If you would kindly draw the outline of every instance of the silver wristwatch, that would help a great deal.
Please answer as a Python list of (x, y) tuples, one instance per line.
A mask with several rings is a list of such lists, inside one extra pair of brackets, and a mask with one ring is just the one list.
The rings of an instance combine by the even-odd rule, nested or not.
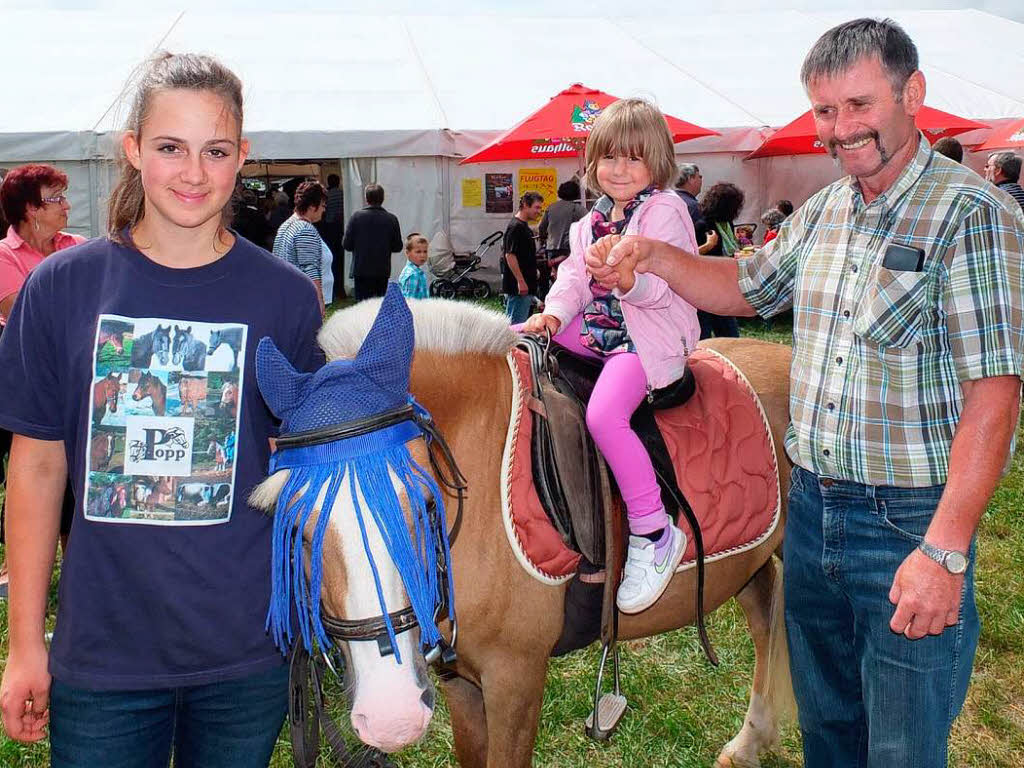
[(966, 571), (968, 563), (966, 554), (959, 551), (942, 549), (930, 544), (926, 541), (922, 541), (918, 548), (928, 557), (942, 566), (951, 574), (962, 574)]

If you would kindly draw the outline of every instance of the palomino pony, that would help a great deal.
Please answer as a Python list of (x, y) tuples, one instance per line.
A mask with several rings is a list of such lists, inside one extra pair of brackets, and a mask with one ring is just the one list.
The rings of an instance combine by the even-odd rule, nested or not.
[[(518, 562), (503, 531), (499, 473), (514, 392), (506, 356), (516, 339), (503, 316), (471, 305), (433, 299), (411, 302), (416, 335), (410, 390), (443, 434), (467, 482), (468, 492), (459, 532), (450, 552), (458, 624), (456, 664), (443, 678), (458, 760), (463, 767), (518, 768), (531, 765), (549, 659), (563, 626), (566, 584), (544, 584), (528, 575)], [(756, 662), (749, 708), (740, 732), (721, 750), (718, 766), (758, 765), (758, 755), (777, 740), (777, 712), (789, 689), (781, 608), (781, 571), (772, 555), (781, 546), (782, 521), (767, 538), (747, 551), (707, 563), (704, 603), (709, 612), (735, 596), (742, 606), (755, 647)], [(321, 613), (351, 623), (382, 615), (375, 582), (392, 613), (409, 604), (402, 581), (369, 514), (363, 532), (355, 521), (370, 492), (345, 478), (331, 507), (320, 511), (328, 485), (303, 491), (317, 500), (302, 530), (308, 560), (319, 514), (330, 515), (319, 546), (323, 546)], [(362, 742), (391, 753), (421, 738), (431, 718), (433, 701), (415, 629), (398, 635), (396, 653), (387, 653), (371, 642), (345, 642), (352, 726)], [(782, 446), (788, 411), (789, 348), (764, 342), (726, 339), (714, 345), (740, 368), (760, 397), (777, 446)], [(620, 617), (619, 638), (638, 638), (671, 630), (695, 622), (695, 574), (693, 568), (678, 572), (661, 600), (641, 614)], [(335, 314), (318, 337), (330, 360), (360, 356), (380, 332), (370, 330), (381, 302), (369, 300)], [(252, 503), (273, 510), (290, 472), (280, 469), (255, 490)], [(422, 440), (407, 443), (420, 467), (431, 466)], [(409, 514), (406, 492), (392, 474), (392, 481)], [(451, 641), (451, 623), (442, 619), (438, 628)], [(788, 488), (788, 469), (783, 469), (782, 496)], [(366, 553), (371, 553), (379, 574), (372, 573)], [(780, 452), (777, 466), (789, 468)]]
[(231, 381), (226, 381), (223, 385), (220, 398), (219, 407), (222, 413), (226, 414), (232, 418), (236, 418), (238, 403), (238, 383)]

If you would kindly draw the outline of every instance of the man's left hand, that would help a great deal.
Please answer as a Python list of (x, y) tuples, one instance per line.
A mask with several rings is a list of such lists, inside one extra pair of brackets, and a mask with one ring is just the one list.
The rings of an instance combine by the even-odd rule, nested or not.
[(915, 641), (927, 635), (940, 635), (946, 627), (957, 625), (964, 575), (950, 573), (941, 565), (932, 560), (916, 548), (904, 561), (896, 572), (889, 595), (889, 601), (897, 607), (890, 622), (891, 631)]

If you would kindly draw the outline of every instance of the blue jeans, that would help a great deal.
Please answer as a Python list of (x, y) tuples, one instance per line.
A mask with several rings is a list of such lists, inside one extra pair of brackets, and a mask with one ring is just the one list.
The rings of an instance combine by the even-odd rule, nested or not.
[(173, 745), (175, 768), (266, 768), (287, 713), (288, 697), (288, 666), (283, 665), (270, 671), (227, 682), (175, 689), (119, 692), (89, 691), (72, 688), (53, 679), (50, 702), (51, 720), (50, 728), (51, 768), (167, 768)]
[(506, 312), (509, 319), (510, 325), (520, 324), (524, 322), (529, 318), (533, 300), (533, 296), (529, 294), (525, 295), (507, 295)]
[(792, 673), (803, 737), (804, 760), (806, 768), (946, 768), (949, 730), (965, 699), (980, 630), (974, 597), (973, 558), (965, 577), (958, 623), (941, 634), (912, 641), (889, 630), (894, 607), (887, 599), (896, 570), (922, 540), (944, 487), (910, 488), (871, 486), (820, 477), (798, 467), (793, 470), (784, 540), (785, 610)]

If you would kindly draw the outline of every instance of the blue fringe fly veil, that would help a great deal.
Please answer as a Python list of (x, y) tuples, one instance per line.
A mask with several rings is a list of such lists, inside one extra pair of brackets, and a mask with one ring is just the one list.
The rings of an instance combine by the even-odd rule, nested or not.
[[(380, 571), (369, 547), (368, 524), (374, 523), (400, 576), (420, 628), (422, 646), (433, 647), (441, 639), (434, 616), (447, 588), (449, 620), (455, 616), (454, 591), (443, 496), (433, 477), (412, 459), (406, 443), (421, 437), (430, 439), (415, 422), (407, 421), (364, 435), (313, 446), (278, 449), (271, 457), (270, 472), (289, 470), (289, 475), (278, 496), (273, 524), (271, 562), (271, 597), (266, 626), (282, 652), (287, 652), (294, 639), (291, 617), (293, 603), (306, 651), (332, 647), (321, 620), (324, 536), (337, 497), (346, 483), (388, 634), (398, 664), (402, 661), (380, 580)], [(269, 408), (282, 419), (281, 434), (290, 434), (361, 419), (412, 403), (421, 419), (429, 420), (429, 414), (409, 395), (408, 386), (414, 340), (411, 314), (396, 284), (391, 283), (372, 328), (354, 360), (334, 360), (313, 373), (298, 373), (268, 337), (261, 340), (257, 350), (257, 380)], [(304, 564), (304, 532), (315, 510), (320, 508), (309, 544), (310, 566), (308, 578)], [(401, 505), (395, 486), (404, 490), (410, 507), (411, 525)], [(437, 557), (444, 557), (448, 584), (439, 583)], [(434, 499), (439, 525), (432, 527), (426, 498)]]

